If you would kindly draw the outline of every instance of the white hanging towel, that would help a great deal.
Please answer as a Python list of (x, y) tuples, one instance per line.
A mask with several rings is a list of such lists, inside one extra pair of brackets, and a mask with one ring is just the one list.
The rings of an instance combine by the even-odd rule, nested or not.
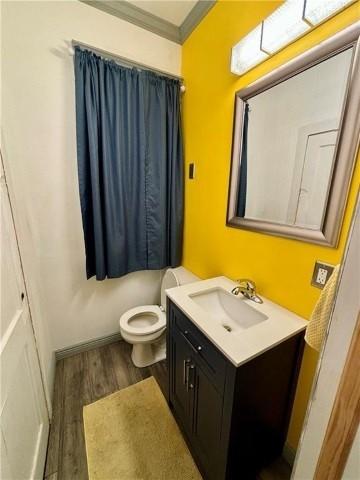
[(332, 309), (337, 285), (340, 268), (340, 264), (335, 267), (320, 296), (311, 315), (306, 329), (305, 340), (309, 346), (318, 351), (320, 351), (327, 327)]

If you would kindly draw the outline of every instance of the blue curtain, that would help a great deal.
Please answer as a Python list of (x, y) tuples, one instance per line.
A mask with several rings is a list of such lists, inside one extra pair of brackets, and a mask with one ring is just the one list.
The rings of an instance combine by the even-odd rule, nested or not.
[(180, 85), (178, 81), (149, 72), (122, 67), (112, 61), (105, 60), (91, 52), (75, 48), (75, 77), (78, 167), (80, 198), (85, 244), (87, 278), (94, 276), (99, 280), (118, 277), (137, 270), (156, 269), (179, 265), (181, 260), (183, 215), (183, 158), (180, 116)]
[(237, 209), (237, 216), (241, 217), (245, 217), (246, 204), (247, 184), (247, 160), (248, 138), (248, 133), (249, 111), (249, 104), (246, 102), (245, 107), (243, 126), (242, 146), (241, 157), (240, 169), (238, 198)]

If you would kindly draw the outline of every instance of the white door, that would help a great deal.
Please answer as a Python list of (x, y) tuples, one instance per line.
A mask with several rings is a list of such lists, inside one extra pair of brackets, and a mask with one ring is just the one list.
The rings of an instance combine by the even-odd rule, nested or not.
[(5, 480), (17, 480), (42, 479), (45, 461), (49, 426), (49, 422), (37, 353), (21, 267), (14, 227), (3, 169), (1, 164), (1, 302), (0, 345), (1, 387), (0, 399), (1, 459), (0, 479)]
[(304, 156), (303, 167), (298, 202), (295, 219), (295, 225), (310, 228), (317, 229), (321, 228), (325, 206), (328, 194), (329, 185), (333, 164), (334, 155), (338, 131), (336, 130), (309, 135)]

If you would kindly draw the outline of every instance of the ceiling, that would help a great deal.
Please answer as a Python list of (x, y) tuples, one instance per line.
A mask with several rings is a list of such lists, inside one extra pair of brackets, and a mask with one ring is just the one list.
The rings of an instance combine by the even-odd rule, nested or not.
[(155, 1), (151, 0), (127, 0), (128, 2), (141, 9), (173, 24), (180, 27), (183, 22), (193, 8), (198, 2), (197, 0), (180, 0), (182, 1), (174, 0), (159, 0)]
[(182, 44), (215, 4), (217, 0), (108, 0), (80, 0), (81, 2), (127, 21), (177, 43)]

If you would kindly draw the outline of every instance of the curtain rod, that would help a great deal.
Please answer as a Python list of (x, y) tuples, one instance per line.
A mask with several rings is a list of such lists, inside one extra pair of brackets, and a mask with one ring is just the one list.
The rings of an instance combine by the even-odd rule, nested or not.
[(114, 54), (110, 52), (87, 44), (73, 39), (71, 43), (73, 47), (78, 46), (92, 51), (102, 56), (115, 61), (123, 66), (132, 68), (133, 67), (138, 68), (144, 70), (149, 70), (155, 73), (166, 76), (170, 78), (178, 80), (183, 83), (184, 79), (181, 77), (159, 69), (137, 62), (125, 57)]

